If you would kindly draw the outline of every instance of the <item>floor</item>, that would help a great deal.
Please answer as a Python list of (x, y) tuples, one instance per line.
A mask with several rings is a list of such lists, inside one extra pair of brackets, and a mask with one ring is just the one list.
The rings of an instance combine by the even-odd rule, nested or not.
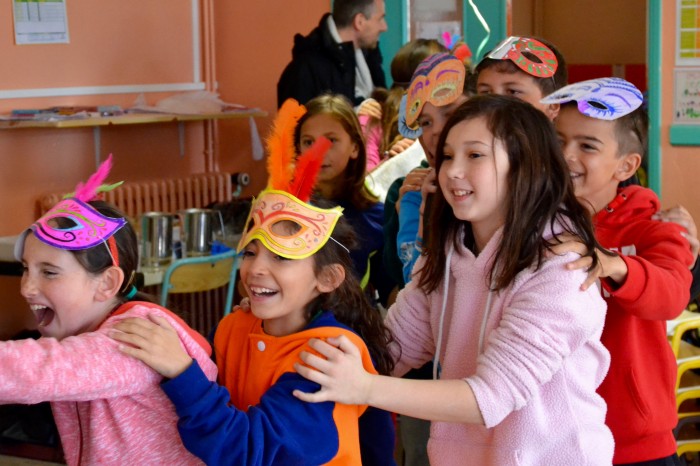
[(62, 465), (65, 463), (57, 463), (41, 461), (26, 458), (10, 456), (0, 455), (0, 465), (5, 466), (43, 466)]

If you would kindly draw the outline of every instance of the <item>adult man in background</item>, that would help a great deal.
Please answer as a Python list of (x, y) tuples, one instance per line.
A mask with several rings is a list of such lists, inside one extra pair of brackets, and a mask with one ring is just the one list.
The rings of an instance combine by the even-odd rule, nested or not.
[(330, 92), (344, 95), (356, 106), (370, 96), (375, 87), (386, 87), (386, 82), (382, 66), (382, 59), (378, 44), (379, 35), (387, 29), (384, 0), (334, 0), (332, 14), (328, 13), (323, 16), (318, 26), (306, 37), (299, 34), (295, 35), (291, 61), (282, 73), (277, 85), (278, 107), (288, 98), (293, 98), (303, 104), (315, 97), (326, 92)]

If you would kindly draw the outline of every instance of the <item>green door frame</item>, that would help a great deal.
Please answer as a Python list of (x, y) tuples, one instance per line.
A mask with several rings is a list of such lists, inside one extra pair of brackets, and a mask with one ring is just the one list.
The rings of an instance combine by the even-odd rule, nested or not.
[(661, 106), (662, 72), (662, 42), (661, 38), (662, 32), (662, 0), (648, 0), (647, 13), (648, 35), (647, 39), (648, 98), (649, 129), (648, 144), (648, 174), (647, 172), (649, 186), (660, 198), (661, 194), (662, 165), (661, 160)]

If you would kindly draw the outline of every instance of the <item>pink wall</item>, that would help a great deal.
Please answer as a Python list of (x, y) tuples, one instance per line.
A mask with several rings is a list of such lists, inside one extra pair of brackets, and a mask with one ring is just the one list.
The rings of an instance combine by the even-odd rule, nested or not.
[[(226, 0), (214, 0), (216, 36), (215, 40), (217, 76), (221, 98), (228, 102), (235, 102), (254, 107), (258, 107), (268, 112), (268, 118), (256, 120), (263, 139), (277, 110), (276, 83), (286, 64), (290, 61), (294, 34), (299, 33), (306, 35), (317, 25), (322, 15), (330, 10), (330, 0), (306, 0), (302, 1), (272, 0), (261, 2), (242, 2)], [(219, 123), (219, 164), (222, 170), (233, 171), (246, 171), (252, 175), (252, 185), (244, 191), (244, 195), (253, 195), (265, 187), (266, 177), (264, 161), (254, 162), (251, 157), (248, 127), (237, 122), (224, 121)]]
[[(261, 108), (271, 115), (257, 120), (261, 136), (265, 135), (276, 108), (276, 83), (279, 75), (290, 58), (294, 33), (308, 33), (329, 8), (329, 0), (242, 2), (213, 0), (215, 23), (215, 62), (221, 98), (226, 101)], [(74, 129), (38, 129), (0, 130), (0, 236), (16, 234), (34, 220), (36, 213), (36, 200), (42, 192), (71, 191), (77, 182), (86, 178), (95, 169), (92, 128)], [(142, 180), (201, 172), (205, 169), (203, 153), (205, 146), (204, 123), (186, 123), (186, 156), (180, 157), (177, 124), (155, 124), (105, 128), (101, 130), (103, 158), (109, 151), (115, 154), (115, 165), (110, 179)], [(265, 186), (266, 179), (264, 162), (253, 162), (251, 155), (247, 121), (227, 120), (215, 124), (218, 128), (215, 150), (220, 169), (233, 172), (248, 171), (254, 182), (244, 195), (253, 195)], [(16, 278), (0, 277), (0, 338), (4, 338), (25, 327), (26, 311), (18, 292), (20, 281)], [(91, 105), (116, 104), (127, 107), (133, 104), (136, 94), (13, 100), (0, 100), (0, 114), (13, 108), (32, 107), (40, 108), (58, 105)], [(97, 13), (83, 4), (88, 0), (68, 1), (69, 29), (77, 34), (81, 31), (75, 27)], [(103, 84), (112, 84), (109, 67), (101, 67), (92, 59), (77, 65), (92, 74), (101, 69), (106, 80)], [(10, 3), (4, 4), (0, 9), (0, 29), (12, 32)], [(136, 38), (126, 34), (122, 37), (133, 41), (130, 46), (135, 52), (147, 38)], [(80, 35), (74, 35), (72, 45), (40, 46), (62, 51), (78, 42)], [(20, 64), (4, 58), (3, 67), (15, 70)], [(146, 99), (152, 104), (164, 96), (149, 94)], [(9, 74), (5, 74), (0, 89), (13, 89), (5, 81)], [(106, 46), (100, 49), (108, 59), (111, 47)], [(151, 34), (169, 33), (151, 29)], [(129, 31), (128, 21), (120, 30)], [(189, 0), (172, 0), (181, 3), (189, 4)], [(132, 4), (141, 0), (127, 0)]]
[(672, 146), (668, 137), (673, 116), (675, 51), (676, 41), (676, 2), (662, 2), (663, 7), (662, 26), (662, 94), (661, 151), (662, 155), (662, 202), (665, 207), (680, 204), (686, 206), (693, 216), (697, 224), (700, 225), (700, 193), (697, 180), (700, 173), (700, 147), (692, 147)]

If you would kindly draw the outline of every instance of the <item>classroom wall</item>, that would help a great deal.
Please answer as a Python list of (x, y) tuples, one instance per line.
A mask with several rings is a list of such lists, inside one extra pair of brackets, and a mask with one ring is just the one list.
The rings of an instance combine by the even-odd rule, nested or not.
[[(329, 8), (329, 0), (273, 0), (262, 2), (233, 2), (229, 0), (211, 0), (215, 19), (215, 65), (219, 93), (224, 101), (262, 108), (271, 115), (256, 121), (263, 137), (276, 110), (276, 84), (278, 76), (291, 57), (293, 37), (296, 32), (308, 33)], [(74, 129), (32, 129), (0, 130), (0, 236), (14, 235), (33, 221), (36, 215), (36, 200), (41, 193), (72, 190), (77, 182), (90, 175), (95, 167), (92, 128)], [(100, 131), (104, 159), (108, 150), (114, 153), (115, 165), (110, 179), (141, 180), (176, 177), (204, 171), (205, 123), (196, 122), (185, 124), (185, 156), (181, 158), (177, 124), (155, 124), (105, 128)], [(220, 169), (233, 172), (248, 171), (254, 182), (242, 194), (252, 195), (264, 187), (266, 180), (264, 161), (254, 162), (251, 157), (248, 121), (226, 120), (215, 123), (215, 154)], [(19, 293), (19, 278), (0, 276), (0, 340), (31, 324)], [(0, 100), (0, 114), (15, 108), (40, 108), (58, 105), (96, 105), (115, 104), (127, 107), (132, 105), (137, 95), (119, 95), (7, 100)], [(0, 41), (13, 41), (10, 2), (0, 7)], [(88, 20), (83, 3), (91, 0), (67, 1), (69, 26)], [(82, 63), (83, 71), (97, 72), (102, 69), (94, 60)], [(152, 105), (167, 94), (146, 94), (148, 102)], [(18, 64), (4, 59), (3, 69), (14, 69)], [(103, 69), (104, 77), (109, 80), (109, 69)], [(29, 47), (70, 47), (70, 45), (42, 46)], [(125, 24), (120, 29), (128, 32), (129, 25)], [(104, 48), (104, 54), (108, 56), (110, 48)], [(210, 0), (203, 0), (201, 4), (206, 6)], [(169, 13), (171, 9), (163, 9), (162, 14)], [(74, 43), (80, 38), (74, 35)]]
[(697, 188), (697, 179), (700, 174), (700, 148), (696, 146), (672, 146), (668, 137), (673, 116), (675, 49), (676, 43), (676, 3), (663, 1), (662, 6), (662, 82), (661, 145), (662, 163), (661, 194), (663, 206), (672, 206), (678, 204), (686, 206), (695, 219), (696, 224), (700, 225), (700, 194)]

